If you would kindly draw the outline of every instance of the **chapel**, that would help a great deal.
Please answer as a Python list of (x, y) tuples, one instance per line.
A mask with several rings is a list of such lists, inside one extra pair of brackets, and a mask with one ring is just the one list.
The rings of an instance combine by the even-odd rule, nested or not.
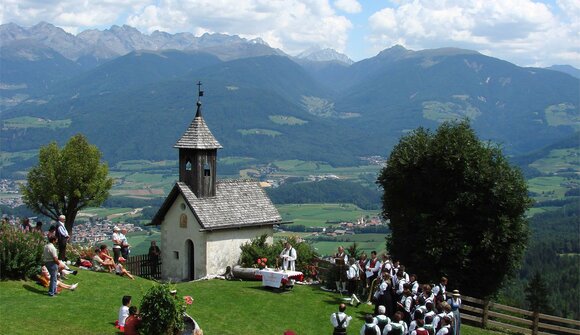
[(281, 224), (281, 216), (257, 180), (221, 180), (217, 178), (217, 150), (223, 148), (209, 129), (202, 116), (201, 104), (201, 83), (198, 83), (199, 89), (196, 114), (192, 122), (174, 146), (179, 150), (179, 179), (152, 220), (152, 224), (160, 227), (161, 235), (161, 278), (175, 282), (193, 280), (208, 276), (224, 274), (227, 266), (232, 266), (238, 263), (241, 253), (240, 246), (259, 236), (266, 234), (271, 244), (274, 225)]

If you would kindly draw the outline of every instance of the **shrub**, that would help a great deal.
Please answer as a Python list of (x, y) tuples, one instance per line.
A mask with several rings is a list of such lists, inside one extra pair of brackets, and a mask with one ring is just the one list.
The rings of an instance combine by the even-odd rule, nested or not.
[[(278, 241), (272, 245), (266, 243), (267, 235), (264, 234), (241, 246), (242, 253), (241, 255), (240, 264), (244, 267), (252, 267), (257, 266), (256, 261), (260, 258), (267, 258), (267, 263), (268, 267), (276, 267), (276, 260), (284, 247), (285, 241), (281, 240)], [(286, 239), (288, 240), (297, 252), (298, 258), (296, 264), (296, 269), (305, 273), (311, 263), (318, 255), (312, 246), (308, 243), (300, 240), (296, 237), (293, 236)], [(281, 267), (282, 265), (281, 260), (277, 263)]]
[(256, 261), (260, 258), (267, 258), (267, 267), (274, 267), (276, 257), (279, 253), (277, 253), (273, 245), (266, 243), (267, 236), (268, 235), (264, 234), (252, 240), (248, 243), (243, 244), (240, 248), (242, 250), (240, 262), (241, 266), (246, 267), (257, 267)]
[(183, 315), (185, 308), (183, 301), (170, 294), (171, 289), (169, 283), (152, 286), (144, 296), (141, 303), (140, 314), (142, 318), (141, 329), (141, 334), (148, 335), (163, 335), (178, 334), (184, 327)]
[(35, 232), (24, 232), (15, 227), (8, 225), (2, 225), (0, 228), (0, 279), (22, 279), (31, 278), (37, 275), (40, 271), (42, 260), (43, 247), (46, 241), (42, 234)]
[(67, 243), (67, 259), (72, 260), (70, 261), (75, 262), (80, 258), (88, 260), (92, 260), (92, 259), (95, 254), (94, 250), (96, 246), (89, 245), (73, 244)]

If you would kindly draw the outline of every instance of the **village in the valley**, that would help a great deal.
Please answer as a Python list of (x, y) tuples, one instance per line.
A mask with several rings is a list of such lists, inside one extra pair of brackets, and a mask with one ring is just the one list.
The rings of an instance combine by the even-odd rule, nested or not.
[[(110, 241), (114, 226), (126, 229), (128, 233), (141, 232), (148, 229), (138, 224), (113, 219), (121, 215), (117, 214), (107, 217), (101, 217), (97, 215), (87, 214), (81, 211), (73, 228), (72, 243), (86, 245), (97, 245), (101, 243)], [(378, 216), (361, 216), (355, 220), (326, 222), (326, 227), (294, 227), (290, 225), (280, 225), (274, 230), (279, 233), (288, 232), (305, 231), (310, 233), (309, 236), (313, 238), (334, 238), (342, 236), (351, 236), (370, 228), (386, 227), (386, 223)], [(23, 204), (19, 191), (19, 183), (15, 181), (6, 179), (0, 179), (0, 191), (6, 196), (0, 199), (0, 205), (15, 208)], [(276, 187), (284, 183), (286, 178), (269, 179), (265, 174), (259, 179), (266, 179), (261, 185), (267, 187)], [(315, 181), (333, 179), (338, 179), (338, 176), (330, 174), (309, 176), (305, 179)], [(7, 217), (11, 225), (18, 225), (23, 218), (13, 215)], [(46, 229), (56, 222), (42, 222)], [(31, 225), (36, 225), (37, 217), (30, 217)], [(138, 208), (126, 214), (136, 214), (142, 209)]]

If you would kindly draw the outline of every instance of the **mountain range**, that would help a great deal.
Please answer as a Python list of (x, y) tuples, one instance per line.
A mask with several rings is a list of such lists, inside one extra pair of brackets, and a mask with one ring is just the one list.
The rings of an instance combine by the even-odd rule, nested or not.
[[(2, 151), (11, 153), (36, 149), (54, 139), (62, 145), (72, 134), (82, 132), (103, 151), (105, 159), (112, 163), (132, 159), (175, 159), (176, 153), (172, 147), (194, 116), (198, 81), (203, 82), (203, 114), (209, 127), (223, 146), (220, 156), (248, 157), (265, 162), (277, 159), (295, 159), (324, 161), (337, 165), (357, 165), (361, 156), (386, 155), (401, 136), (420, 126), (435, 129), (442, 121), (468, 118), (481, 139), (499, 143), (510, 156), (533, 151), (574, 135), (580, 128), (579, 96), (580, 81), (568, 67), (548, 69), (522, 67), (469, 50), (449, 48), (414, 51), (397, 46), (386, 49), (374, 57), (357, 62), (331, 49), (310, 50), (296, 57), (292, 57), (258, 39), (252, 40), (221, 34), (207, 34), (197, 37), (187, 33), (173, 34), (156, 32), (146, 36), (130, 26), (114, 27), (104, 31), (92, 30), (73, 35), (45, 22), (27, 29), (11, 24), (0, 25), (0, 100), (2, 128), (0, 139)], [(32, 164), (33, 160), (27, 156), (12, 167), (23, 167)]]

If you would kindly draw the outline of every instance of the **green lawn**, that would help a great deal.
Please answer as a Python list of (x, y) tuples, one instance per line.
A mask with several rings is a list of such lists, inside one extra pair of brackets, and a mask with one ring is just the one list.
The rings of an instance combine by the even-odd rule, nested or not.
[[(301, 335), (329, 334), (332, 330), (329, 320), (330, 314), (335, 311), (340, 300), (337, 294), (323, 291), (314, 286), (296, 286), (292, 292), (278, 293), (262, 287), (260, 282), (253, 281), (247, 282), (212, 280), (198, 282), (180, 283), (176, 285), (179, 296), (190, 295), (196, 300), (187, 310), (203, 328), (205, 334), (280, 335), (287, 329), (292, 329)], [(98, 273), (80, 270), (78, 276), (73, 276), (68, 282), (80, 282), (77, 291), (65, 291), (59, 296), (52, 298), (46, 295), (46, 289), (31, 281), (0, 281), (0, 334), (52, 334), (56, 329), (63, 334), (117, 334), (113, 324), (116, 319), (123, 295), (132, 295), (134, 304), (138, 307), (144, 294), (155, 282), (139, 278), (135, 281), (106, 273)], [(349, 328), (352, 334), (357, 333), (363, 324), (363, 315), (371, 311), (371, 306), (362, 305), (357, 308), (349, 307), (346, 312), (355, 318)], [(462, 325), (462, 334), (469, 335), (492, 334), (493, 332)]]

